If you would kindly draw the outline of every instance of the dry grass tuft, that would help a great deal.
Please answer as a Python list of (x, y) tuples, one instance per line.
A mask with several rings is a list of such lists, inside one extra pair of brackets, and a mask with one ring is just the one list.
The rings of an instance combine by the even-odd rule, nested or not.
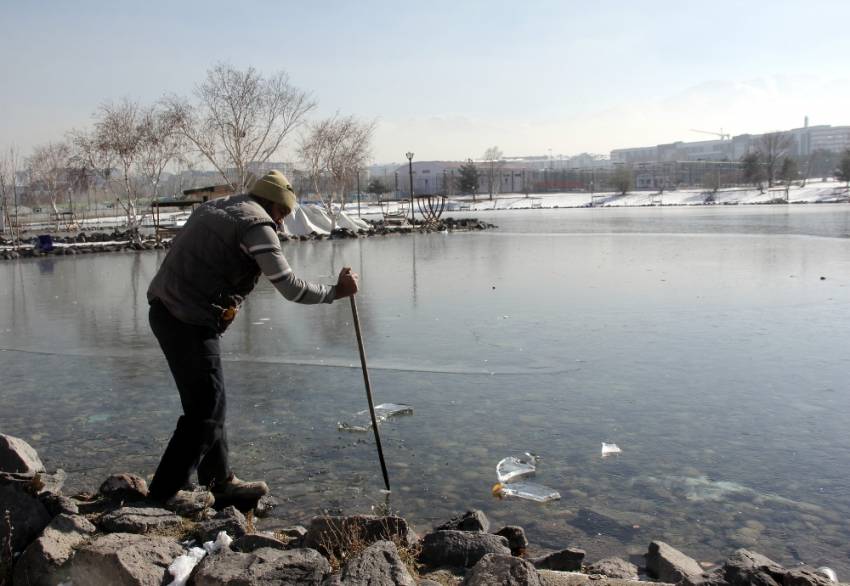
[(327, 525), (328, 531), (322, 533), (319, 543), (320, 551), (326, 556), (334, 574), (338, 573), (347, 561), (356, 557), (377, 540), (389, 540), (395, 544), (400, 558), (411, 574), (415, 579), (419, 574), (419, 566), (417, 559), (420, 549), (418, 544), (409, 545), (391, 529), (387, 521), (382, 521), (383, 528), (375, 538), (370, 540), (367, 536), (365, 527), (356, 523), (343, 522), (341, 526), (329, 521)]
[(0, 536), (0, 586), (12, 585), (12, 568), (14, 561), (12, 546), (12, 536), (11, 513), (7, 510), (4, 515), (4, 522), (2, 536)]

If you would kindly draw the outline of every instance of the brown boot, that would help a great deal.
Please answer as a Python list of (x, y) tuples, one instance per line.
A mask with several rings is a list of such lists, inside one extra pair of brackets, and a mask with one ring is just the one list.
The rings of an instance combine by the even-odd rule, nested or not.
[(217, 501), (250, 500), (256, 500), (269, 493), (268, 485), (263, 481), (245, 481), (238, 479), (235, 475), (231, 474), (229, 478), (223, 482), (212, 485), (210, 489)]

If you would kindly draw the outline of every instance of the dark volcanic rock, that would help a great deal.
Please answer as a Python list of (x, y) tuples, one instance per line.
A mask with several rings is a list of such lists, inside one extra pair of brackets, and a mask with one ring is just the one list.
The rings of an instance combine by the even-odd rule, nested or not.
[(39, 495), (38, 497), (52, 518), (60, 514), (75, 515), (79, 514), (79, 508), (76, 502), (69, 497), (52, 492), (46, 492)]
[(400, 559), (396, 545), (390, 541), (378, 541), (369, 546), (353, 559), (346, 563), (341, 573), (341, 581), (345, 584), (355, 585), (359, 584), (373, 586), (416, 586), (416, 582), (405, 565)]
[(702, 574), (703, 570), (697, 561), (664, 542), (658, 541), (652, 541), (645, 556), (647, 572), (652, 577), (664, 582), (676, 583), (687, 577), (696, 577)]
[(196, 526), (196, 534), (201, 542), (215, 540), (220, 531), (226, 531), (229, 536), (233, 538), (241, 537), (247, 533), (247, 521), (245, 517), (239, 510), (231, 506), (220, 511), (210, 520), (199, 522)]
[(35, 449), (22, 439), (0, 433), (0, 471), (30, 474), (45, 472), (45, 469)]
[(434, 566), (470, 567), (474, 565), (485, 555), (489, 553), (504, 555), (511, 555), (507, 539), (500, 536), (479, 532), (445, 530), (427, 534), (422, 540), (419, 560), (423, 563)]
[(458, 531), (481, 531), (485, 532), (489, 531), (490, 525), (489, 521), (483, 511), (479, 510), (471, 510), (461, 515), (453, 518), (439, 526), (435, 527), (435, 531), (455, 530)]
[(176, 557), (184, 552), (183, 547), (175, 541), (162, 537), (120, 533), (115, 533), (102, 536), (79, 548), (71, 561), (70, 573), (72, 583), (76, 585), (99, 585), (103, 584), (151, 586), (159, 586), (165, 582), (168, 567)]
[(316, 549), (322, 552), (338, 555), (343, 551), (348, 550), (352, 542), (370, 544), (380, 540), (392, 540), (404, 546), (410, 546), (417, 541), (417, 537), (403, 518), (390, 516), (386, 517), (363, 515), (345, 517), (327, 516), (313, 518), (302, 543), (304, 547)]
[(183, 528), (183, 520), (177, 515), (164, 509), (154, 508), (122, 507), (103, 516), (101, 524), (106, 531), (116, 533), (126, 533), (143, 534), (153, 532), (175, 531)]
[(548, 554), (529, 560), (537, 569), (542, 569), (560, 571), (580, 571), (585, 555), (585, 551), (577, 548), (569, 548)]
[(269, 548), (262, 548), (250, 553), (225, 552), (207, 557), (202, 561), (193, 577), (193, 585), (198, 586), (281, 586), (320, 585), (325, 577), (331, 573), (330, 565), (317, 551), (309, 549), (300, 549), (283, 551)]
[(126, 473), (121, 474), (114, 474), (107, 478), (101, 485), (99, 489), (100, 494), (115, 501), (137, 501), (145, 499), (148, 495), (148, 487), (146, 481), (137, 475)]
[(508, 555), (487, 554), (473, 567), (468, 571), (464, 581), (464, 586), (491, 586), (495, 585), (510, 586), (541, 586), (542, 584), (539, 574), (533, 565), (527, 561), (520, 558)]
[(62, 514), (53, 519), (38, 539), (31, 543), (16, 562), (14, 569), (14, 584), (24, 586), (57, 584), (69, 580), (69, 569), (68, 562), (74, 554), (74, 548), (84, 542), (97, 529), (83, 517)]
[(745, 549), (739, 549), (724, 563), (723, 574), (726, 581), (733, 586), (753, 585), (758, 586), (779, 586), (783, 584), (786, 571), (783, 567), (765, 556)]
[(235, 551), (245, 553), (249, 553), (262, 548), (267, 548), (283, 550), (287, 548), (287, 544), (271, 536), (260, 534), (246, 534), (233, 541), (230, 547)]
[(607, 577), (628, 580), (638, 580), (638, 568), (634, 564), (619, 558), (606, 558), (593, 563), (585, 568), (585, 573), (602, 575)]
[(18, 552), (22, 551), (34, 540), (39, 536), (51, 520), (46, 508), (37, 498), (27, 493), (20, 487), (13, 485), (0, 485), (0, 523), (5, 534), (5, 524), (4, 517), (7, 511), (12, 529), (12, 535), (11, 544), (13, 551)]
[(494, 533), (494, 534), (507, 538), (512, 555), (519, 555), (523, 553), (529, 544), (528, 540), (522, 527), (514, 526), (507, 526)]

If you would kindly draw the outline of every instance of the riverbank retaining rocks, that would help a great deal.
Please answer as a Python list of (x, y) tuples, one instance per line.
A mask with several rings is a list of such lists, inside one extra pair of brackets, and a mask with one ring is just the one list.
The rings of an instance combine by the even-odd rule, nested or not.
[[(319, 586), (425, 586), (439, 585), (493, 586), (641, 586), (640, 576), (647, 575), (663, 583), (684, 586), (831, 586), (830, 571), (802, 566), (788, 569), (756, 552), (743, 549), (734, 552), (723, 564), (705, 571), (694, 559), (661, 541), (650, 542), (643, 569), (616, 557), (585, 564), (585, 551), (572, 547), (531, 558), (525, 557), (529, 542), (521, 526), (509, 526), (490, 534), (490, 523), (483, 511), (469, 511), (435, 527), (420, 538), (402, 517), (362, 515), (313, 518), (308, 529), (296, 525), (271, 533), (257, 532), (248, 518), (232, 506), (217, 512), (206, 510), (190, 518), (165, 510), (143, 497), (147, 488), (142, 478), (128, 474), (113, 475), (103, 483), (99, 494), (62, 495), (60, 486), (64, 475), (45, 471), (35, 450), (22, 439), (0, 435), (0, 461), (7, 468), (0, 470), (0, 584), (43, 586), (70, 582), (75, 585), (158, 586), (169, 583), (179, 574), (188, 586), (312, 585)], [(119, 496), (131, 497), (126, 504)]]
[[(29, 235), (17, 241), (0, 238), (0, 260), (13, 260), (24, 258), (62, 256), (72, 256), (81, 254), (157, 250), (167, 249), (170, 245), (170, 239), (155, 240), (149, 237), (140, 239), (134, 232), (116, 232), (110, 233), (88, 233), (82, 232), (73, 236), (51, 236), (52, 248), (44, 248), (33, 241), (38, 239)], [(354, 239), (364, 237), (397, 235), (401, 234), (484, 230), (497, 227), (492, 224), (475, 219), (458, 219), (448, 218), (435, 223), (400, 226), (388, 225), (380, 221), (371, 222), (371, 228), (356, 231), (346, 228), (338, 228), (329, 234), (312, 233), (303, 235), (279, 234), (281, 242), (296, 242), (318, 240)]]

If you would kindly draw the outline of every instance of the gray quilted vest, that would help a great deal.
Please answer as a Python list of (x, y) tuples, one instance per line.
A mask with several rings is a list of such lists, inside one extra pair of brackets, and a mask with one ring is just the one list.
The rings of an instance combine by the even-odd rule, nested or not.
[(248, 229), (260, 225), (275, 226), (269, 214), (248, 195), (238, 195), (212, 200), (201, 205), (193, 212), (183, 228), (173, 240), (169, 251), (149, 287), (147, 294), (149, 302), (160, 300), (174, 317), (186, 323), (209, 327), (220, 333), (229, 325), (243, 300), (253, 289), (261, 272), (255, 261), (240, 246), (243, 236)]

